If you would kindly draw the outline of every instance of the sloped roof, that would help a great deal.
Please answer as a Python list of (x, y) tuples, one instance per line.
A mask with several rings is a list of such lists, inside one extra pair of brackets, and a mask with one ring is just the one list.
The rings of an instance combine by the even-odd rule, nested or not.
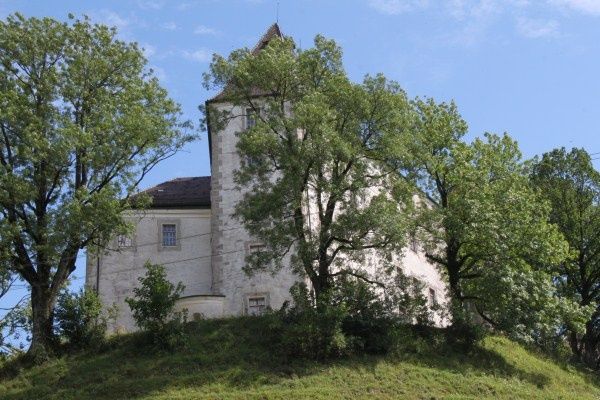
[[(255, 55), (265, 48), (272, 39), (277, 38), (282, 38), (284, 37), (282, 33), (278, 24), (274, 23), (275, 24), (271, 25), (252, 50), (252, 54)], [(222, 91), (212, 98), (206, 102), (214, 102), (224, 100), (226, 100), (230, 86), (226, 86)], [(270, 94), (265, 91), (257, 88), (252, 88), (249, 96), (254, 97)]]
[(203, 176), (201, 177), (187, 177), (177, 178), (161, 183), (142, 192), (148, 195), (152, 198), (151, 208), (210, 208), (211, 204), (210, 198), (211, 180), (211, 176)]
[(259, 41), (252, 51), (252, 54), (257, 54), (268, 45), (269, 42), (274, 38), (283, 38), (283, 35), (278, 24), (275, 23), (269, 27), (269, 28)]

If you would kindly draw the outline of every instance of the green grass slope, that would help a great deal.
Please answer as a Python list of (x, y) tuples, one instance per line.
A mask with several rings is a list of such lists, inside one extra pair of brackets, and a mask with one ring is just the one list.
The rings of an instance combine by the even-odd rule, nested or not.
[(46, 364), (7, 376), (6, 368), (0, 382), (0, 400), (31, 399), (290, 399), (303, 398), (332, 400), (369, 398), (396, 399), (600, 399), (600, 388), (594, 376), (570, 366), (561, 366), (502, 337), (489, 337), (468, 355), (442, 346), (435, 349), (423, 341), (408, 345), (407, 351), (400, 356), (364, 356), (329, 362), (315, 362), (287, 360), (275, 352), (259, 318), (239, 318), (219, 321), (203, 321), (192, 326), (193, 334), (188, 349), (170, 354), (145, 352), (135, 348), (132, 336), (127, 336), (116, 339), (110, 349), (98, 354), (80, 354), (62, 357)]

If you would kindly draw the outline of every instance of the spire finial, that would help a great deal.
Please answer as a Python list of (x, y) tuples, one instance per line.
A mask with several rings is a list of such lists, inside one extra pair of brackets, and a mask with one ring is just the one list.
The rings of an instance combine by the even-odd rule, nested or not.
[(276, 22), (278, 25), (279, 21), (279, 8), (280, 4), (279, 0), (278, 0), (276, 4)]

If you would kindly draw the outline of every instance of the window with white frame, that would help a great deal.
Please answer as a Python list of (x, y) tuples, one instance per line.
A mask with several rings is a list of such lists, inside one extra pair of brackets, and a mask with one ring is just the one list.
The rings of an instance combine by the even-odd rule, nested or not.
[(133, 242), (132, 237), (126, 234), (122, 234), (117, 236), (117, 247), (121, 249), (126, 248), (130, 248), (133, 246)]
[(245, 119), (245, 127), (246, 129), (250, 129), (256, 125), (257, 121), (258, 114), (260, 114), (260, 108), (246, 108)]
[(173, 223), (163, 223), (162, 226), (162, 247), (177, 247), (177, 225)]
[(262, 243), (249, 243), (247, 249), (249, 254), (264, 252), (266, 248), (266, 246)]
[(437, 306), (437, 301), (436, 292), (434, 289), (430, 288), (429, 289), (429, 294), (428, 298), (429, 306), (432, 307)]
[(416, 235), (412, 234), (410, 240), (410, 246), (411, 250), (415, 253), (418, 253), (419, 249), (419, 243), (417, 238)]
[(255, 316), (264, 314), (267, 308), (267, 301), (266, 296), (248, 296), (247, 301), (248, 306), (247, 311), (248, 315), (253, 315)]

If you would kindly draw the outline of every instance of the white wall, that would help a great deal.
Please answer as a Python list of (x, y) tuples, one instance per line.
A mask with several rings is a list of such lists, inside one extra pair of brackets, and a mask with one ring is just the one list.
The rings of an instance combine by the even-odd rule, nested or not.
[[(109, 249), (100, 255), (99, 294), (105, 306), (116, 304), (119, 309), (119, 315), (115, 326), (116, 330), (129, 331), (135, 328), (125, 297), (132, 297), (134, 287), (139, 286), (138, 278), (145, 274), (144, 265), (146, 261), (164, 265), (170, 280), (175, 283), (182, 282), (185, 286), (184, 296), (210, 295), (212, 278), (210, 237), (210, 210), (158, 210), (153, 209), (129, 214), (127, 218), (136, 225), (132, 247), (117, 250), (116, 238), (107, 245)], [(159, 232), (160, 222), (175, 221), (178, 225), (178, 246), (174, 249), (162, 249)], [(97, 278), (97, 257), (90, 254), (87, 261), (86, 285), (96, 288)]]
[[(241, 198), (243, 192), (236, 186), (233, 179), (234, 171), (240, 168), (240, 161), (236, 146), (238, 139), (237, 133), (244, 131), (244, 118), (241, 116), (230, 121), (222, 132), (212, 132), (212, 153), (211, 204), (213, 216), (213, 265), (215, 273), (212, 292), (225, 295), (224, 315), (239, 315), (245, 313), (246, 298), (251, 295), (265, 295), (270, 307), (275, 309), (280, 308), (285, 300), (289, 299), (289, 290), (293, 283), (301, 279), (287, 267), (273, 276), (268, 273), (258, 274), (249, 278), (243, 270), (248, 245), (255, 242), (241, 226), (239, 221), (233, 217), (235, 206)], [(236, 107), (233, 112), (238, 115), (243, 114), (243, 108)], [(227, 105), (221, 105), (222, 108), (232, 109)]]

